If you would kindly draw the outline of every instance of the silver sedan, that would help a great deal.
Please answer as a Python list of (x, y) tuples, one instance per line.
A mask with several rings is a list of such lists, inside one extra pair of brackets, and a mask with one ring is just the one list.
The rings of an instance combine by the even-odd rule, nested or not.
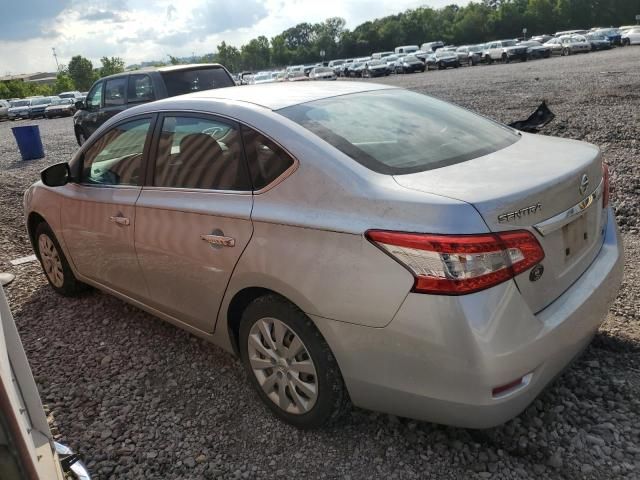
[(446, 424), (482, 428), (497, 425), (520, 413), (589, 343), (615, 297), (622, 279), (622, 245), (608, 200), (608, 173), (597, 147), (581, 142), (522, 133), (450, 104), (417, 93), (375, 84), (310, 82), (225, 88), (162, 100), (126, 110), (103, 125), (68, 162), (44, 169), (41, 180), (26, 191), (24, 201), (29, 235), (51, 286), (62, 295), (74, 295), (93, 285), (208, 340), (239, 356), (258, 395), (279, 417), (299, 427), (316, 427), (335, 420), (352, 404), (364, 408)]

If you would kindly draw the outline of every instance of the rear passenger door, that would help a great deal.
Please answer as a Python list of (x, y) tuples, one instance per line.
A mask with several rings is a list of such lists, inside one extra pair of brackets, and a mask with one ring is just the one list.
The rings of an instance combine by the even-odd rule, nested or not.
[(139, 262), (149, 290), (148, 305), (202, 331), (212, 332), (219, 307), (232, 272), (240, 256), (252, 235), (253, 229), (250, 217), (253, 203), (252, 186), (244, 153), (239, 125), (229, 120), (203, 114), (167, 113), (160, 117), (154, 138), (147, 179), (136, 205), (135, 246)]

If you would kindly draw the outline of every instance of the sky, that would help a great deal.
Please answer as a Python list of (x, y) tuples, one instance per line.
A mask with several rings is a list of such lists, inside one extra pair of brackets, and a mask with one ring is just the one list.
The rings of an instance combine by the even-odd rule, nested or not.
[(90, 59), (96, 67), (100, 65), (99, 59), (104, 56), (117, 56), (124, 59), (126, 65), (153, 60), (167, 60), (169, 55), (181, 57), (215, 52), (217, 45), (223, 40), (238, 47), (259, 35), (271, 37), (301, 22), (317, 23), (333, 16), (344, 17), (350, 30), (365, 21), (424, 5), (437, 8), (453, 3), (464, 4), (468, 1), (437, 0), (99, 0), (0, 0), (0, 75), (49, 71), (57, 71), (52, 49), (56, 50), (59, 64), (67, 64), (72, 56), (80, 54)]

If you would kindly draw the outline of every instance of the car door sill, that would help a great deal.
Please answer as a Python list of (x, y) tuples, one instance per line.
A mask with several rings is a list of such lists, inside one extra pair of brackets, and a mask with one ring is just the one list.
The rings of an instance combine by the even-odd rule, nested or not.
[(226, 351), (235, 355), (233, 348), (229, 342), (225, 340), (223, 335), (218, 335), (214, 332), (208, 332), (201, 330), (170, 315), (164, 313), (140, 301), (130, 297), (112, 288), (75, 273), (79, 280), (96, 288), (107, 294), (111, 295), (144, 311), (158, 318), (174, 325), (196, 336), (216, 345)]

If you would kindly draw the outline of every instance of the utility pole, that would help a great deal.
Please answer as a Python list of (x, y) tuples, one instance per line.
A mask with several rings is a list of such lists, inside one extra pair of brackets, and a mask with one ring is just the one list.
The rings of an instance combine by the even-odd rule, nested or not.
[(57, 54), (55, 48), (56, 47), (52, 47), (52, 50), (54, 58), (56, 63), (57, 71), (61, 70), (60, 69), (58, 61)]

